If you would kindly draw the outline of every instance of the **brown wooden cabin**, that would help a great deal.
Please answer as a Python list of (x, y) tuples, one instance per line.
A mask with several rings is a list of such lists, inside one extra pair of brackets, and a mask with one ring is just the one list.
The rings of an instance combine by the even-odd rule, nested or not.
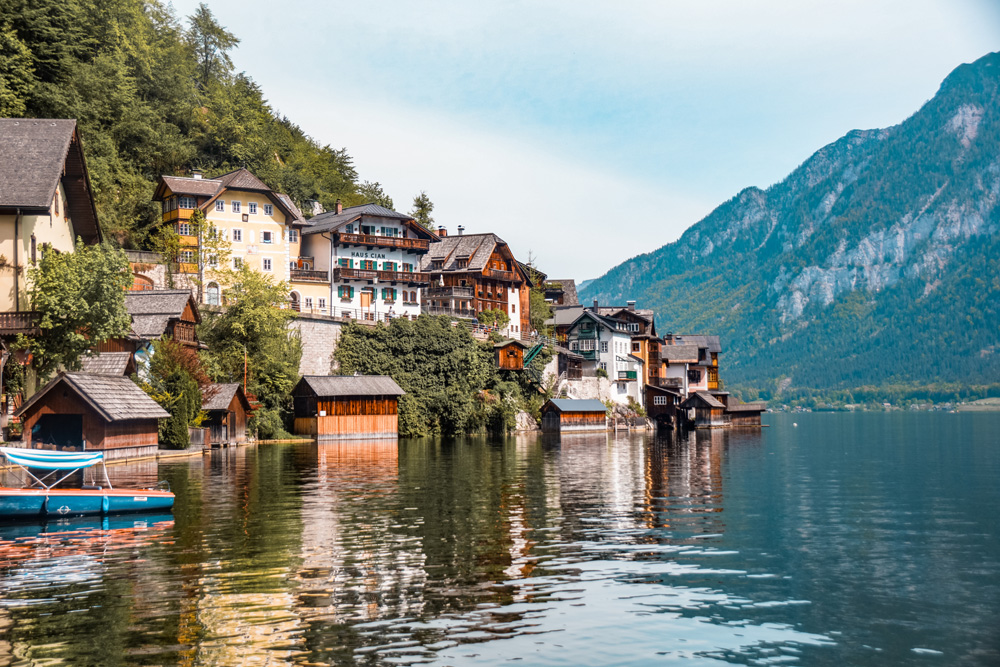
[(730, 424), (735, 427), (741, 426), (758, 427), (762, 426), (761, 416), (766, 410), (766, 404), (762, 402), (746, 403), (734, 403), (730, 401), (726, 408), (725, 413), (729, 416)]
[(580, 380), (583, 376), (583, 365), (585, 358), (581, 355), (571, 351), (563, 347), (557, 347), (556, 350), (558, 355), (557, 366), (560, 377), (565, 373), (567, 380)]
[(542, 432), (576, 432), (607, 431), (607, 408), (601, 401), (593, 399), (551, 399), (542, 406)]
[(529, 346), (518, 340), (506, 340), (494, 345), (495, 357), (498, 368), (506, 370), (522, 370), (524, 367), (524, 355)]
[(148, 345), (149, 341), (169, 337), (187, 347), (196, 349), (202, 346), (196, 337), (196, 326), (202, 322), (197, 304), (189, 290), (153, 290), (129, 291), (125, 296), (126, 309), (132, 318), (132, 332), (125, 338), (108, 340), (98, 345), (95, 350), (100, 353), (113, 352), (126, 352), (133, 353)]
[(249, 415), (252, 411), (250, 403), (240, 383), (210, 384), (203, 389), (202, 410), (208, 414), (203, 426), (209, 430), (209, 444), (214, 447), (247, 442), (247, 424)]
[(678, 389), (650, 384), (646, 384), (644, 389), (645, 407), (648, 417), (654, 421), (658, 429), (671, 429), (677, 425), (677, 417), (678, 407), (681, 402), (681, 394)]
[(16, 414), (23, 423), (23, 443), (28, 448), (68, 451), (103, 450), (107, 460), (155, 455), (158, 445), (158, 420), (171, 416), (127, 377), (81, 373), (61, 373), (22, 405)]
[(711, 428), (728, 426), (728, 420), (724, 413), (726, 409), (724, 404), (707, 392), (700, 391), (690, 395), (679, 407), (682, 412), (683, 421), (686, 426), (696, 428)]
[(304, 376), (292, 390), (294, 410), (294, 432), (298, 435), (312, 436), (318, 440), (331, 439), (369, 439), (398, 437), (398, 398), (405, 393), (389, 376)]

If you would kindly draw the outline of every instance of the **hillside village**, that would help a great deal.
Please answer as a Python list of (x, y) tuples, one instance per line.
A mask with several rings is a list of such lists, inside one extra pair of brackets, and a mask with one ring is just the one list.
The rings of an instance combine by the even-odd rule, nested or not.
[[(153, 198), (161, 208), (160, 230), (168, 241), (160, 251), (126, 250), (131, 278), (124, 301), (130, 321), (127, 335), (92, 341), (79, 372), (59, 372), (48, 384), (17, 393), (4, 391), (2, 425), (25, 424), (25, 442), (78, 442), (115, 449), (127, 441), (132, 457), (156, 446), (157, 421), (168, 414), (128, 378), (143, 374), (155, 341), (167, 340), (195, 354), (208, 346), (198, 336), (204, 313), (224, 311), (234, 303), (231, 288), (236, 272), (251, 270), (288, 289), (279, 307), (289, 312), (288, 326), (297, 332), (303, 348), (288, 421), (298, 435), (323, 436), (324, 420), (340, 419), (334, 430), (360, 429), (365, 435), (395, 433), (396, 401), (405, 393), (391, 377), (364, 381), (339, 376), (335, 354), (344, 326), (375, 327), (440, 315), (493, 347), (497, 369), (514, 374), (546, 362), (537, 372), (537, 391), (549, 397), (538, 420), (572, 430), (580, 425), (564, 416), (581, 407), (618, 418), (662, 428), (759, 425), (763, 404), (741, 404), (726, 392), (719, 373), (723, 351), (719, 336), (658, 332), (653, 312), (631, 301), (621, 304), (580, 304), (573, 279), (553, 279), (524, 261), (497, 233), (424, 227), (412, 216), (372, 203), (326, 210), (317, 202), (306, 202), (307, 216), (287, 194), (275, 191), (246, 168), (212, 177), (161, 175)], [(0, 340), (3, 364), (28, 364), (31, 351), (15, 343), (38, 335), (42, 325), (30, 299), (29, 274), (45, 253), (74, 253), (76, 239), (88, 247), (104, 242), (77, 124), (74, 120), (0, 119), (0, 261)], [(238, 381), (202, 386), (198, 409), (208, 415), (208, 424), (194, 440), (206, 446), (247, 440), (247, 424), (260, 397), (248, 396)], [(71, 409), (84, 416), (67, 427), (54, 416)], [(599, 429), (609, 428), (605, 417), (598, 416)], [(100, 430), (101, 440), (80, 434)]]

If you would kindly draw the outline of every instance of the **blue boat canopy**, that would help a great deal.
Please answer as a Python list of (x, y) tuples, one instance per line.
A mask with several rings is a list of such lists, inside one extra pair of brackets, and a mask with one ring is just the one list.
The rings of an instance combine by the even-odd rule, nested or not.
[(75, 470), (92, 466), (102, 462), (104, 457), (103, 452), (61, 452), (46, 450), (33, 450), (18, 448), (0, 447), (0, 453), (12, 463), (25, 467), (48, 470)]

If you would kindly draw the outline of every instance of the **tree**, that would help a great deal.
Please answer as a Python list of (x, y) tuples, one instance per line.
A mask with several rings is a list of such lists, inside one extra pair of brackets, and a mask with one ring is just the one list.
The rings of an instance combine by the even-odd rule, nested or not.
[(26, 109), (26, 100), (34, 81), (31, 53), (27, 46), (19, 38), (9, 23), (0, 23), (0, 117), (21, 117)]
[(202, 340), (208, 344), (209, 350), (204, 356), (209, 375), (219, 382), (243, 382), (246, 376), (247, 392), (260, 398), (262, 407), (254, 415), (249, 427), (258, 429), (263, 438), (283, 434), (282, 415), (288, 408), (288, 395), (299, 377), (298, 370), (302, 352), (300, 339), (288, 327), (289, 320), (294, 317), (294, 312), (282, 307), (287, 301), (288, 288), (284, 282), (275, 283), (270, 277), (245, 266), (234, 272), (231, 287), (225, 292), (227, 307), (221, 314), (208, 312), (199, 333)]
[(500, 329), (507, 327), (510, 321), (510, 317), (505, 311), (498, 309), (489, 309), (478, 313), (477, 316), (478, 321), (485, 326), (494, 327)]
[(123, 251), (105, 244), (88, 246), (78, 239), (74, 253), (58, 253), (45, 249), (37, 266), (28, 270), (30, 300), (33, 309), (38, 313), (40, 334), (22, 343), (31, 349), (33, 357), (32, 367), (41, 379), (45, 379), (60, 366), (70, 370), (79, 369), (81, 355), (106, 339), (126, 336), (130, 332), (131, 319), (125, 308), (124, 293), (131, 285), (132, 278), (127, 257)]
[(430, 200), (425, 191), (421, 191), (419, 195), (415, 197), (413, 201), (413, 208), (410, 213), (418, 223), (429, 229), (433, 228), (434, 219), (430, 215), (434, 208), (434, 204)]
[(358, 186), (358, 193), (363, 201), (362, 203), (375, 203), (391, 210), (394, 208), (393, 200), (384, 192), (380, 183), (376, 182), (365, 181)]
[(148, 381), (140, 383), (144, 390), (172, 416), (168, 419), (161, 421), (159, 427), (159, 439), (161, 446), (171, 449), (186, 449), (190, 446), (189, 427), (200, 426), (206, 415), (201, 411), (202, 399), (201, 390), (210, 383), (201, 360), (194, 351), (170, 339), (153, 341), (153, 353), (150, 359)]
[(203, 89), (207, 88), (211, 82), (225, 80), (232, 71), (232, 61), (227, 53), (241, 41), (217, 22), (211, 11), (205, 3), (201, 3), (189, 19), (190, 26), (187, 32), (187, 39), (194, 51), (198, 64), (198, 84)]
[(530, 251), (525, 265), (532, 285), (529, 292), (529, 322), (532, 329), (539, 333), (545, 333), (547, 329), (545, 322), (553, 317), (552, 309), (545, 297), (545, 291), (541, 274), (535, 266), (535, 257)]

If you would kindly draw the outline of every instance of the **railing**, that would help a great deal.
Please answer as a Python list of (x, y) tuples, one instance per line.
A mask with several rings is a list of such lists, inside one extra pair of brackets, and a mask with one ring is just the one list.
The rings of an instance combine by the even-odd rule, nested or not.
[(337, 242), (343, 245), (362, 245), (372, 247), (384, 247), (410, 250), (427, 251), (429, 248), (429, 241), (422, 239), (411, 239), (373, 235), (340, 233), (336, 235)]
[(488, 268), (487, 268), (482, 271), (484, 276), (500, 281), (513, 282), (517, 281), (517, 277), (514, 272), (504, 271)]
[(435, 307), (424, 305), (421, 312), (432, 315), (445, 315), (455, 317), (474, 319), (477, 317), (477, 311), (470, 309), (439, 307)]
[(328, 272), (324, 271), (307, 270), (299, 269), (290, 269), (290, 277), (291, 281), (310, 282), (320, 282), (325, 283), (329, 282), (329, 277)]
[(659, 379), (659, 385), (657, 386), (668, 388), (678, 388), (683, 387), (683, 379), (675, 377), (664, 377)]
[(424, 294), (428, 297), (445, 297), (474, 298), (474, 293), (473, 288), (469, 287), (456, 287), (446, 286), (444, 287), (431, 287), (425, 290)]
[(0, 333), (6, 334), (25, 333), (32, 333), (38, 331), (40, 315), (35, 312), (6, 312), (0, 314)]
[(617, 379), (620, 380), (637, 380), (637, 371), (619, 371)]
[(386, 282), (404, 282), (412, 284), (429, 284), (430, 280), (429, 273), (416, 272), (381, 271), (338, 267), (334, 271), (334, 281), (338, 282), (343, 280), (350, 279)]

